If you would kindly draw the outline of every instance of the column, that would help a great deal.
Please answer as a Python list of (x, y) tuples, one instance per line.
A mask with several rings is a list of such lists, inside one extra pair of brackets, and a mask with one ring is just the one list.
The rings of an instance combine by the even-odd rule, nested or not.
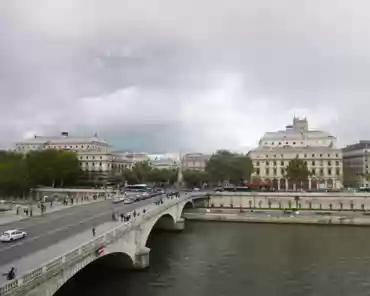
[(325, 189), (329, 188), (328, 187), (328, 182), (326, 178), (325, 180)]
[(282, 179), (278, 179), (278, 189), (280, 192), (281, 187), (280, 189), (280, 180)]
[(286, 189), (285, 190), (287, 191), (289, 187), (288, 188), (289, 183), (288, 185), (288, 179), (285, 179), (285, 187)]
[(149, 258), (150, 249), (146, 247), (144, 247), (138, 251), (135, 255), (135, 259), (134, 266), (135, 269), (144, 269), (148, 267), (149, 267), (150, 261), (149, 262), (150, 256)]
[(311, 189), (312, 183), (311, 182), (311, 178), (309, 178), (308, 183), (308, 187), (311, 191), (312, 187)]

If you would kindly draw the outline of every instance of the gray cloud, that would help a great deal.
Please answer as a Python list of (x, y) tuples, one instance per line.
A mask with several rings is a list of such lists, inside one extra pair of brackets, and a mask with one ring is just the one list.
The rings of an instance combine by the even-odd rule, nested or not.
[(97, 131), (121, 149), (130, 148), (141, 150), (198, 150), (207, 151), (219, 148), (243, 149), (255, 145), (264, 132), (279, 129), (291, 121), (293, 114), (308, 116), (312, 127), (328, 129), (338, 137), (341, 145), (363, 138), (369, 138), (367, 112), (369, 108), (370, 72), (369, 4), (365, 1), (323, 0), (298, 1), (286, 0), (243, 1), (239, 0), (211, 1), (135, 0), (119, 1), (67, 0), (58, 2), (43, 0), (26, 1), (15, 0), (0, 2), (0, 97), (2, 105), (0, 112), (0, 145), (6, 146), (29, 133), (51, 133), (63, 130), (86, 134)]

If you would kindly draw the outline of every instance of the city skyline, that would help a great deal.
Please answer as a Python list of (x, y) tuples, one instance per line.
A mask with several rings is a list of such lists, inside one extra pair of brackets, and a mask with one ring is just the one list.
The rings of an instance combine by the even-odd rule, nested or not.
[(328, 131), (338, 137), (340, 147), (369, 137), (367, 111), (370, 105), (368, 98), (370, 88), (366, 78), (370, 75), (369, 52), (370, 39), (366, 29), (370, 23), (365, 13), (370, 4), (358, 1), (347, 2), (344, 10), (341, 2), (312, 0), (300, 2), (290, 0), (257, 2), (236, 0), (212, 2), (205, 0), (179, 3), (163, 0), (150, 1), (146, 0), (118, 2), (114, 0), (99, 3), (83, 0), (67, 0), (57, 4), (44, 0), (28, 2), (14, 0), (0, 3), (0, 18), (2, 22), (0, 33), (0, 52), (0, 98), (3, 106), (0, 118), (0, 147), (6, 147), (29, 134), (54, 134), (64, 130), (77, 134), (89, 134), (98, 130), (102, 136), (119, 148), (131, 145), (133, 150), (177, 151), (184, 150), (212, 151), (220, 147), (237, 150), (256, 146), (257, 139), (265, 132), (277, 130), (290, 121), (294, 114), (308, 117), (312, 127)]

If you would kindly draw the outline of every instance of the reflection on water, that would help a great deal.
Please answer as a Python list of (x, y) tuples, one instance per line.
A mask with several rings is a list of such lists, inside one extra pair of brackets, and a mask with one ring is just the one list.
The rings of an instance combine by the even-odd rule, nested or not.
[(241, 295), (301, 295), (344, 295), (359, 296), (370, 295), (370, 228), (360, 227), (286, 225), (200, 222), (188, 222), (183, 233), (159, 233), (151, 237), (149, 244), (151, 250), (151, 266), (148, 270), (140, 272), (103, 272), (87, 275), (75, 282), (75, 286), (63, 291), (63, 295), (79, 294), (84, 295), (150, 295), (167, 296), (200, 295), (205, 296), (228, 295), (236, 296)]

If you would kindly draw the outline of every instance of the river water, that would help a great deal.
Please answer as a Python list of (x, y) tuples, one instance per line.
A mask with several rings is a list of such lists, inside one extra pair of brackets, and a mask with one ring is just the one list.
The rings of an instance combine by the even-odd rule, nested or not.
[(273, 295), (282, 296), (297, 295), (301, 296), (340, 295), (362, 296), (370, 295), (370, 229), (363, 227), (321, 226), (254, 224), (209, 222), (187, 222), (186, 229), (180, 233), (156, 233), (148, 240), (151, 251), (151, 266), (148, 270), (139, 272), (113, 272), (90, 275), (63, 295), (83, 295), (172, 296), (196, 295), (203, 296), (228, 295), (232, 296), (259, 295)]

